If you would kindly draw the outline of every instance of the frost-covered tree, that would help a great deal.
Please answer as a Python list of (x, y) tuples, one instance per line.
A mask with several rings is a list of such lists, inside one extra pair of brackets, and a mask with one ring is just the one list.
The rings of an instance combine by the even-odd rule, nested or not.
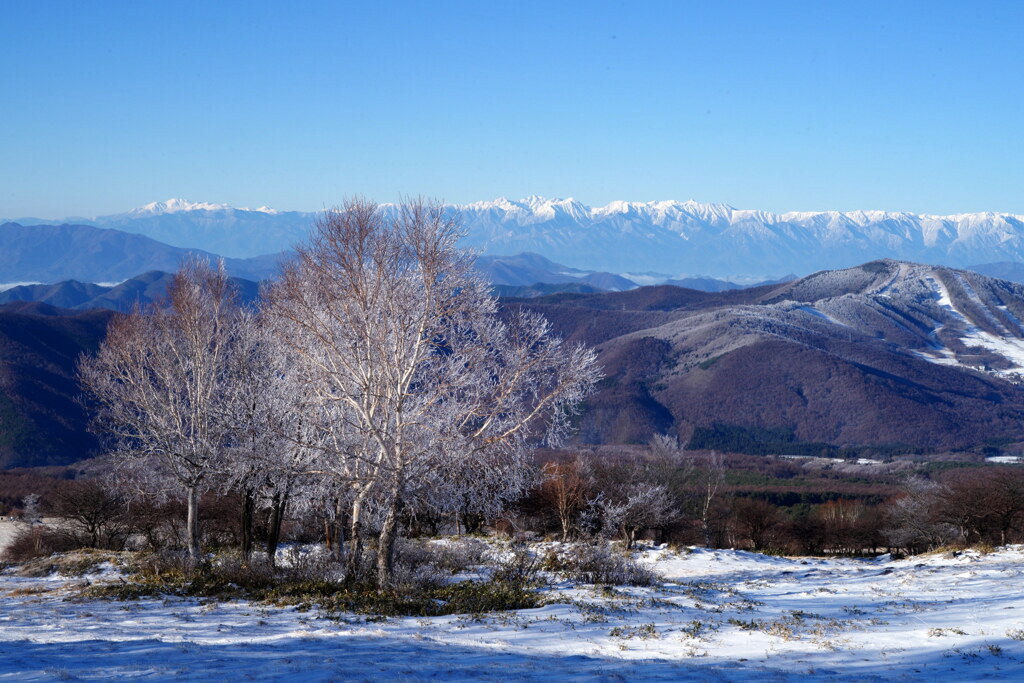
[(123, 459), (156, 461), (148, 470), (166, 475), (187, 498), (187, 543), (190, 556), (197, 559), (200, 553), (199, 496), (223, 462), (231, 437), (228, 403), (233, 381), (230, 358), (237, 335), (238, 309), (235, 291), (222, 265), (214, 267), (201, 260), (189, 260), (175, 275), (165, 298), (144, 309), (114, 319), (97, 354), (83, 359), (79, 367), (82, 382), (94, 399), (97, 410), (95, 427), (112, 441), (115, 454)]
[(957, 535), (957, 528), (942, 518), (942, 499), (948, 489), (933, 481), (920, 478), (913, 478), (904, 483), (904, 492), (886, 504), (886, 524), (881, 532), (890, 546), (905, 549), (910, 552), (918, 552), (939, 547), (954, 540)]
[(457, 218), (438, 205), (416, 201), (386, 210), (358, 198), (325, 215), (318, 223), (308, 246), (298, 248), (298, 257), (269, 291), (267, 311), (277, 333), (300, 364), (305, 396), (321, 405), (327, 444), (317, 471), (349, 486), (349, 519), (353, 561), (359, 554), (367, 506), (371, 504), (379, 516), (377, 539), (377, 579), (383, 585), (391, 582), (394, 544), (402, 510), (429, 495), (433, 504), (456, 512), (475, 483), (465, 472), (501, 470), (503, 485), (489, 490), (487, 499), (495, 505), (520, 494), (526, 484), (525, 449), (531, 438), (556, 439), (567, 430), (571, 410), (599, 377), (593, 353), (583, 348), (567, 346), (551, 333), (549, 324), (536, 314), (518, 313), (503, 321), (487, 285), (473, 269), (473, 257), (455, 246), (462, 233)]
[(715, 509), (719, 491), (724, 481), (725, 465), (723, 457), (715, 451), (687, 451), (675, 436), (655, 435), (650, 444), (650, 449), (657, 480), (667, 484), (681, 499), (686, 514), (698, 520), (705, 545), (709, 547), (713, 545), (716, 522)]
[(603, 498), (598, 502), (602, 512), (604, 529), (616, 530), (626, 542), (628, 550), (634, 547), (637, 535), (640, 531), (669, 523), (677, 517), (678, 513), (666, 487), (648, 482), (638, 481), (625, 484), (623, 488), (617, 495)]
[(261, 504), (268, 509), (269, 524), (267, 550), (272, 563), (284, 514), (302, 478), (301, 471), (307, 459), (303, 425), (310, 423), (295, 375), (296, 370), (285, 348), (260, 315), (253, 311), (242, 310), (238, 318), (233, 351), (228, 358), (230, 364), (225, 416), (230, 427), (230, 449), (221, 469), (226, 487), (239, 491), (242, 499), (242, 552), (247, 558), (252, 549), (253, 519), (256, 507)]
[(33, 525), (41, 523), (42, 519), (40, 508), (40, 495), (33, 493), (29, 493), (24, 496), (22, 502), (22, 508), (21, 521), (28, 524)]

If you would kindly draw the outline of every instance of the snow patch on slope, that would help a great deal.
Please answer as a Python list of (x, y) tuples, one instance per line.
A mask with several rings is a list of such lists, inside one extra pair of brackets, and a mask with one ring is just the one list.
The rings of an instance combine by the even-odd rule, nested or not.
[[(955, 307), (947, 287), (936, 277), (929, 275), (925, 279), (932, 287), (937, 298), (937, 304), (956, 322), (962, 331), (957, 335), (966, 347), (979, 347), (998, 354), (1013, 364), (1014, 368), (1010, 370), (989, 370), (994, 374), (1010, 379), (1017, 379), (1024, 369), (1024, 340), (1010, 336), (997, 336), (972, 324), (965, 315)], [(975, 369), (959, 360), (955, 352), (947, 347), (942, 346), (934, 350), (939, 356), (923, 353), (917, 354), (930, 361), (945, 365)], [(980, 306), (985, 306), (968, 282), (960, 280), (969, 298)]]

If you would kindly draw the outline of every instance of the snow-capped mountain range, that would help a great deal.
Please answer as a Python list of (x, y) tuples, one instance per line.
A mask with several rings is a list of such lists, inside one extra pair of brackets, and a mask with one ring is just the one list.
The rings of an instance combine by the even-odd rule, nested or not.
[(767, 277), (787, 272), (805, 273), (820, 269), (846, 267), (877, 258), (892, 258), (956, 266), (995, 261), (1024, 260), (1024, 216), (994, 213), (941, 216), (881, 211), (772, 213), (764, 211), (741, 210), (722, 204), (702, 204), (694, 201), (616, 202), (594, 209), (572, 199), (554, 200), (532, 197), (516, 202), (505, 199), (460, 206), (471, 232), (467, 241), (489, 253), (536, 252), (563, 263), (616, 272), (655, 270), (677, 274), (704, 274), (719, 277)]
[[(191, 202), (177, 197), (164, 201), (153, 202), (131, 210), (128, 215), (139, 217), (193, 211), (233, 211), (237, 209), (227, 204), (215, 204), (203, 202)], [(275, 215), (280, 212), (268, 207), (264, 206), (254, 209), (243, 206), (236, 211), (265, 213)]]
[[(451, 206), (461, 212), (468, 233), (464, 244), (491, 256), (533, 252), (570, 266), (620, 273), (655, 271), (674, 276), (705, 275), (739, 279), (764, 278), (792, 272), (802, 274), (822, 269), (846, 267), (881, 257), (957, 266), (997, 261), (1024, 261), (1024, 216), (989, 212), (943, 216), (879, 211), (773, 213), (691, 201), (616, 202), (593, 208), (573, 199), (550, 199), (533, 196), (515, 202), (506, 198)], [(246, 257), (285, 250), (305, 236), (318, 215), (312, 212), (278, 211), (265, 207), (251, 209), (173, 199), (146, 205), (122, 214), (64, 220), (139, 233), (176, 246), (191, 247), (235, 257)], [(22, 224), (55, 223), (36, 219), (15, 219)]]

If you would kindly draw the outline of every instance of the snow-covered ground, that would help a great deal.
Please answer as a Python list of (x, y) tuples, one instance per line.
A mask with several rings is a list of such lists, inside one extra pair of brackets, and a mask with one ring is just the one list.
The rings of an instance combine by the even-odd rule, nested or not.
[(14, 538), (21, 525), (20, 523), (15, 521), (4, 518), (0, 518), (0, 555)]
[[(654, 549), (643, 555), (666, 579), (658, 587), (608, 589), (559, 583), (548, 592), (554, 602), (542, 608), (481, 616), (374, 619), (237, 602), (215, 602), (173, 598), (120, 602), (72, 599), (85, 579), (54, 577), (35, 579), (0, 574), (0, 681), (74, 680), (102, 677), (201, 680), (544, 680), (741, 680), (745, 681), (830, 680), (1021, 680), (1024, 668), (1024, 545), (985, 554), (933, 555), (900, 560), (788, 559), (735, 551)], [(110, 572), (88, 580), (117, 580)]]

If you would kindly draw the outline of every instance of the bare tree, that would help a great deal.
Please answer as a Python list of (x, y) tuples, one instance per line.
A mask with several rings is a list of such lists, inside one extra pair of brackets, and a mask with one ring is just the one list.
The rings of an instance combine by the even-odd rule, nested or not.
[(61, 519), (61, 526), (80, 546), (122, 550), (129, 536), (130, 528), (126, 514), (128, 507), (128, 499), (111, 480), (87, 480), (67, 483), (57, 495), (53, 509), (54, 514)]
[(579, 528), (581, 515), (592, 497), (595, 484), (594, 477), (586, 460), (578, 454), (573, 460), (565, 462), (546, 462), (542, 469), (544, 479), (539, 489), (540, 495), (557, 514), (561, 528), (561, 538), (563, 542), (570, 540)]
[(692, 490), (697, 516), (700, 521), (702, 534), (705, 546), (710, 548), (713, 544), (714, 531), (713, 526), (714, 502), (725, 479), (725, 465), (723, 457), (715, 451), (692, 454), (690, 469), (693, 479)]
[[(541, 317), (523, 313), (503, 322), (488, 288), (473, 269), (472, 257), (455, 246), (462, 233), (457, 218), (439, 206), (418, 201), (385, 210), (370, 202), (355, 199), (320, 219), (309, 246), (298, 248), (298, 257), (268, 294), (269, 313), (280, 336), (301, 364), (306, 394), (320, 403), (331, 420), (323, 426), (330, 439), (317, 472), (345, 481), (351, 489), (350, 534), (353, 562), (359, 554), (366, 505), (372, 500), (381, 517), (377, 543), (377, 577), (382, 586), (391, 582), (395, 536), (402, 508), (427, 495), (460, 488), (452, 473), (466, 472), (467, 462), (504, 469), (506, 485), (488, 494), (496, 503), (518, 494), (526, 484), (525, 447), (531, 437), (558, 438), (567, 428), (571, 407), (585, 395), (599, 375), (591, 351), (561, 344)], [(458, 508), (456, 495), (440, 501), (435, 502)]]
[(777, 507), (763, 500), (755, 498), (738, 498), (733, 506), (732, 524), (740, 540), (749, 541), (751, 549), (756, 552), (762, 552), (768, 549), (777, 549), (784, 522), (784, 517)]
[(653, 437), (649, 446), (654, 466), (660, 470), (659, 477), (662, 482), (671, 482), (671, 489), (682, 493), (685, 512), (699, 521), (704, 544), (709, 547), (713, 546), (714, 530), (715, 502), (725, 477), (725, 463), (723, 457), (715, 451), (687, 451), (674, 436), (658, 434)]
[(21, 521), (30, 525), (40, 524), (42, 521), (42, 515), (40, 511), (40, 496), (34, 493), (30, 493), (23, 496), (22, 507)]
[(998, 467), (994, 468), (957, 470), (949, 472), (942, 479), (937, 508), (939, 519), (955, 527), (964, 543), (985, 542), (999, 544), (1006, 543), (1008, 535), (1018, 526), (1018, 522), (1024, 517), (1024, 476), (1014, 467)]
[(903, 494), (886, 503), (886, 524), (882, 533), (889, 545), (912, 553), (936, 548), (952, 541), (957, 536), (957, 529), (941, 517), (941, 502), (947, 490), (935, 481), (919, 478), (912, 478), (905, 482)]
[(305, 434), (311, 422), (296, 379), (296, 368), (284, 346), (256, 312), (244, 310), (239, 314), (235, 329), (233, 352), (229, 356), (229, 378), (225, 404), (226, 418), (231, 430), (231, 447), (222, 468), (226, 487), (237, 490), (241, 496), (241, 531), (243, 556), (248, 557), (253, 545), (253, 519), (257, 506), (262, 502), (269, 510), (267, 554), (273, 564), (285, 510), (302, 478), (301, 471), (308, 458)]
[(225, 455), (231, 431), (226, 404), (231, 379), (229, 358), (238, 318), (235, 292), (221, 263), (216, 269), (203, 261), (193, 260), (186, 262), (172, 280), (166, 299), (113, 321), (97, 355), (83, 358), (79, 368), (82, 382), (94, 398), (98, 412), (95, 427), (112, 440), (116, 454), (122, 458), (154, 460), (187, 497), (187, 546), (193, 560), (200, 555), (199, 496)]

